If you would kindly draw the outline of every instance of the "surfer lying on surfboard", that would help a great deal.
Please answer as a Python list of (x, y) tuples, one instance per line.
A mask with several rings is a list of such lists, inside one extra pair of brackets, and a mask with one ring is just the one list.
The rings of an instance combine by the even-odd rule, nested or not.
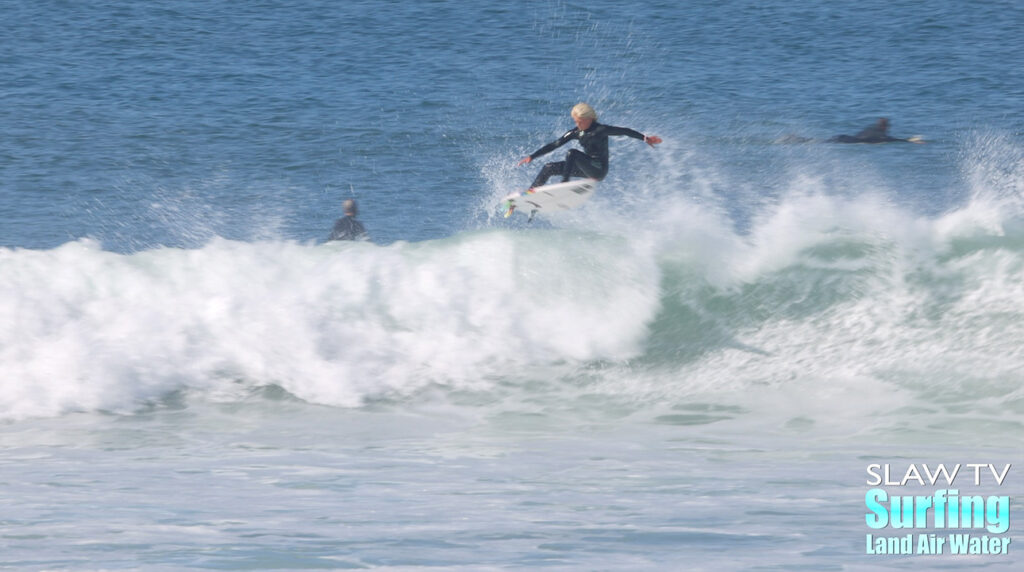
[(855, 135), (837, 135), (827, 140), (827, 142), (834, 143), (872, 143), (901, 142), (922, 143), (924, 142), (919, 135), (909, 138), (896, 138), (889, 135), (889, 123), (888, 119), (883, 117), (878, 119), (876, 123), (862, 130)]
[(642, 140), (652, 146), (663, 142), (660, 137), (652, 135), (648, 136), (632, 129), (601, 124), (597, 120), (597, 115), (594, 109), (586, 103), (580, 103), (572, 108), (571, 114), (576, 126), (556, 140), (545, 145), (533, 153), (519, 161), (519, 165), (527, 164), (573, 140), (578, 140), (584, 151), (573, 149), (568, 152), (564, 161), (548, 163), (541, 169), (530, 188), (542, 187), (551, 176), (561, 175), (563, 183), (571, 177), (583, 177), (601, 180), (607, 175), (609, 164), (609, 148), (608, 137), (613, 136), (627, 136)]
[(875, 123), (862, 130), (855, 135), (840, 134), (827, 139), (822, 140), (791, 134), (786, 135), (776, 140), (776, 143), (812, 143), (816, 142), (835, 143), (858, 143), (873, 144), (893, 142), (905, 142), (921, 144), (925, 142), (921, 136), (917, 135), (907, 138), (897, 138), (889, 135), (889, 120), (883, 117), (878, 119)]

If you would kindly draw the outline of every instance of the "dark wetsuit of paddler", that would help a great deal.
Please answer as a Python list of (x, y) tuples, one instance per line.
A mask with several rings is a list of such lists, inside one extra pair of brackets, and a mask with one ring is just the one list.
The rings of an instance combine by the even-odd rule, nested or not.
[(908, 139), (891, 137), (888, 133), (889, 127), (889, 123), (887, 118), (879, 118), (876, 123), (862, 130), (855, 135), (837, 135), (827, 140), (827, 142), (834, 143), (871, 143), (904, 142), (921, 143), (920, 137), (913, 137)]
[(338, 219), (335, 223), (331, 233), (327, 240), (330, 241), (346, 241), (351, 240), (364, 241), (369, 240), (369, 236), (362, 223), (355, 219), (358, 213), (358, 207), (354, 199), (348, 199), (343, 203), (344, 217)]

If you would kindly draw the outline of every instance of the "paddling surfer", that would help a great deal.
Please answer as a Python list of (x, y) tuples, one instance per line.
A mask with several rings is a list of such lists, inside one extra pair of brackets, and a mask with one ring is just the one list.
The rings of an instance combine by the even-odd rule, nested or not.
[(925, 142), (920, 137), (902, 138), (896, 138), (888, 135), (889, 123), (888, 119), (883, 117), (878, 119), (876, 123), (862, 130), (855, 135), (837, 135), (827, 140), (827, 142), (836, 143), (871, 143), (902, 142), (921, 143)]
[(335, 223), (331, 233), (327, 240), (329, 241), (348, 240), (358, 240), (362, 241), (369, 240), (369, 236), (362, 223), (355, 218), (358, 213), (358, 208), (354, 199), (346, 199), (343, 204), (344, 216), (338, 219)]

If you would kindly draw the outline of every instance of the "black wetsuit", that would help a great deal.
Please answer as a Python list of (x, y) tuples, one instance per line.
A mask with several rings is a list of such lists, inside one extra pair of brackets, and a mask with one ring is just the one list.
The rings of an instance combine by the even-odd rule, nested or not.
[(552, 176), (561, 175), (564, 182), (571, 177), (584, 177), (602, 180), (608, 174), (609, 158), (609, 136), (627, 136), (644, 141), (645, 135), (632, 129), (601, 124), (595, 121), (585, 130), (581, 130), (577, 127), (567, 132), (558, 139), (542, 147), (530, 155), (531, 161), (560, 147), (573, 140), (578, 140), (584, 151), (573, 149), (567, 153), (565, 161), (548, 163), (540, 171), (531, 186), (536, 187), (543, 185)]
[(840, 143), (873, 143), (896, 142), (909, 142), (908, 139), (895, 138), (888, 135), (888, 127), (883, 125), (875, 124), (864, 129), (853, 136), (847, 135), (837, 135), (827, 140), (827, 142)]
[(330, 235), (327, 240), (329, 241), (340, 240), (368, 240), (369, 237), (363, 225), (352, 216), (347, 215), (336, 220)]

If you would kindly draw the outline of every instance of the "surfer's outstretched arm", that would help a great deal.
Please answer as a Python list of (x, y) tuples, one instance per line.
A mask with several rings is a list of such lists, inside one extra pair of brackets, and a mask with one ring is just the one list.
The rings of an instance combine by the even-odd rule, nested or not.
[(528, 164), (534, 159), (544, 155), (564, 145), (575, 138), (578, 130), (574, 129), (567, 132), (558, 139), (543, 146), (528, 156), (519, 161), (518, 165)]

